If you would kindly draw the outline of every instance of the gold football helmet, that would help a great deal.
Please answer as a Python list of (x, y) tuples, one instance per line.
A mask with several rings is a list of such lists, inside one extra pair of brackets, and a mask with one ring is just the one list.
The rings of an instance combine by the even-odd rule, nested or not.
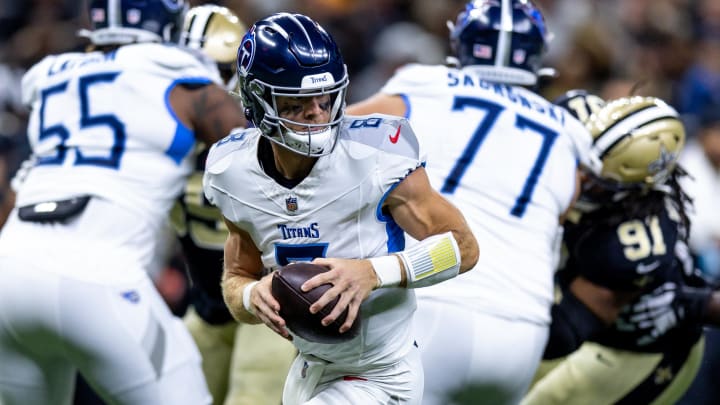
[(634, 96), (618, 99), (610, 102), (603, 108), (591, 116), (587, 123), (593, 137), (593, 148), (603, 163), (601, 178), (617, 183), (620, 188), (640, 186), (645, 189), (656, 188), (663, 185), (676, 166), (677, 160), (685, 142), (685, 129), (675, 110), (659, 98)]
[(653, 190), (668, 193), (672, 191), (668, 183), (677, 165), (677, 160), (685, 142), (685, 129), (674, 109), (658, 98), (633, 96), (617, 99), (609, 102), (603, 107), (590, 115), (585, 124), (592, 134), (593, 140), (592, 151), (602, 163), (600, 174), (587, 173), (582, 185), (582, 192), (575, 206), (579, 211), (586, 212), (592, 211), (603, 205), (617, 202), (631, 196), (641, 197)]
[(216, 62), (223, 78), (227, 81), (233, 76), (237, 51), (241, 41), (247, 29), (239, 17), (227, 8), (220, 6), (207, 4), (191, 8), (185, 16), (179, 43), (190, 48), (200, 50)]

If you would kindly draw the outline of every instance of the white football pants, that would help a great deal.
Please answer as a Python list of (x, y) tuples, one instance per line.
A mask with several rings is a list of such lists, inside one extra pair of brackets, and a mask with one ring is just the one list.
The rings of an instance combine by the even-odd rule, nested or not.
[(548, 336), (548, 327), (524, 321), (506, 319), (477, 312), (458, 304), (445, 303), (432, 298), (418, 296), (418, 306), (414, 319), (415, 332), (420, 348), (425, 377), (423, 405), (478, 404), (517, 404), (522, 398), (529, 386), (540, 362)]

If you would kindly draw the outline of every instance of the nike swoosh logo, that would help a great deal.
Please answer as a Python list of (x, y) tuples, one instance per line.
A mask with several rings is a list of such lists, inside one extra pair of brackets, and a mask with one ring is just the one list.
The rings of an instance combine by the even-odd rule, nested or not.
[(401, 126), (400, 125), (397, 129), (397, 131), (394, 136), (389, 136), (390, 141), (394, 144), (398, 142), (401, 130)]
[(658, 268), (661, 264), (659, 260), (657, 260), (649, 264), (639, 263), (636, 268), (637, 273), (642, 274), (648, 273)]

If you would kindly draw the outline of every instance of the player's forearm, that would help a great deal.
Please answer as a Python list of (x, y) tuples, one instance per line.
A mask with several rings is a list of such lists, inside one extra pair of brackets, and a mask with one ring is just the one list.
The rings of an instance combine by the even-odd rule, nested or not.
[(472, 232), (468, 228), (464, 228), (458, 231), (453, 230), (453, 236), (457, 242), (461, 257), (460, 274), (471, 269), (477, 264), (479, 257), (479, 246)]
[(230, 312), (235, 319), (240, 322), (254, 324), (262, 323), (261, 321), (246, 309), (243, 300), (243, 294), (246, 287), (256, 280), (252, 278), (238, 275), (231, 275), (226, 271), (223, 275), (221, 284), (224, 300)]
[[(370, 262), (377, 278), (377, 288), (392, 287), (418, 288), (433, 285), (457, 276), (463, 263), (461, 250), (453, 232), (447, 232), (431, 236), (422, 240), (405, 250), (391, 255), (371, 258)], [(471, 264), (465, 263), (466, 267)]]

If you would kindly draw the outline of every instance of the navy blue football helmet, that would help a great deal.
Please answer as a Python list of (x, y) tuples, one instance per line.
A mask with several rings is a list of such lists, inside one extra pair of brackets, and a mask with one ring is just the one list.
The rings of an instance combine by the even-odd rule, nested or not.
[(184, 15), (188, 7), (186, 0), (89, 0), (88, 13), (91, 25), (91, 30), (80, 30), (79, 35), (90, 39), (93, 44), (100, 45), (128, 44), (142, 42), (175, 42), (181, 29)]
[(541, 59), (546, 49), (549, 37), (543, 16), (537, 7), (529, 0), (475, 0), (468, 3), (463, 11), (459, 13), (455, 23), (448, 21), (450, 32), (450, 45), (459, 66), (473, 66), (484, 79), (509, 84), (530, 86), (536, 84), (538, 73), (541, 67)]
[[(337, 128), (344, 115), (346, 89), (349, 81), (345, 64), (335, 41), (321, 26), (306, 16), (298, 14), (277, 13), (255, 23), (245, 35), (238, 50), (237, 69), (241, 97), (249, 120), (270, 140), (298, 153), (309, 156), (321, 156), (332, 152), (337, 138)], [(331, 97), (330, 122), (326, 124), (305, 124), (282, 118), (278, 115), (277, 96), (296, 97), (313, 97), (327, 94)], [(301, 131), (289, 129), (288, 124), (306, 129)]]

